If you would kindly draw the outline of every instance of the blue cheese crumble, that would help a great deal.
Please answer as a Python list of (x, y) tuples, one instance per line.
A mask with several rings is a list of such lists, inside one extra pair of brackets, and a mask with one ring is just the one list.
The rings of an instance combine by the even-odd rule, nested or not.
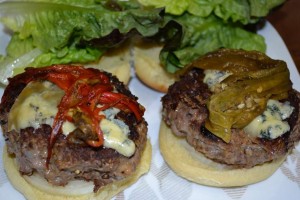
[[(214, 90), (214, 87), (220, 83), (232, 74), (230, 73), (225, 71), (215, 70), (204, 70), (205, 78), (204, 76), (203, 82), (208, 85), (209, 89)], [(224, 85), (221, 85), (222, 88), (226, 87), (226, 85), (222, 84)]]
[(274, 139), (289, 131), (290, 127), (287, 121), (283, 121), (290, 117), (294, 109), (294, 107), (290, 106), (289, 102), (282, 103), (276, 100), (269, 99), (267, 103), (267, 108), (262, 114), (258, 116), (245, 127), (244, 130), (246, 133), (254, 137), (257, 137), (267, 139)]
[(100, 123), (101, 130), (103, 131), (104, 141), (104, 147), (110, 148), (114, 149), (121, 154), (127, 157), (129, 157), (133, 155), (135, 151), (135, 143), (131, 140), (128, 137), (128, 136), (130, 132), (129, 128), (123, 121), (116, 119), (115, 120), (115, 116), (120, 110), (116, 108), (111, 108), (104, 111), (103, 112), (106, 117), (106, 119), (102, 119)]
[[(47, 81), (42, 82), (36, 81), (28, 84), (23, 90), (13, 105), (8, 117), (8, 129), (20, 131), (22, 129), (28, 127), (39, 128), (41, 124), (47, 124), (51, 126), (58, 111), (57, 107), (65, 92), (52, 83)], [(110, 108), (100, 113), (105, 115), (106, 119), (101, 120), (99, 126), (100, 126), (104, 136), (104, 147), (115, 149), (116, 151), (125, 156), (129, 157), (133, 155), (135, 151), (135, 143), (128, 137), (130, 132), (129, 127), (122, 121), (114, 118), (120, 110), (116, 108)], [(66, 136), (77, 128), (73, 122), (65, 121), (62, 126), (62, 133)]]

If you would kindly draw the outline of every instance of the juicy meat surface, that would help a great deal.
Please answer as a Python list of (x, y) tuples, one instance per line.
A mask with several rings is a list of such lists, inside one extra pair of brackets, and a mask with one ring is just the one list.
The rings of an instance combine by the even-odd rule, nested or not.
[[(129, 138), (134, 141), (136, 148), (135, 154), (130, 157), (125, 157), (112, 149), (102, 147), (98, 148), (94, 148), (90, 146), (68, 142), (65, 136), (60, 134), (56, 141), (52, 151), (51, 159), (49, 165), (49, 169), (46, 168), (46, 163), (48, 148), (49, 137), (52, 130), (51, 126), (45, 124), (35, 130), (31, 127), (23, 129), (19, 132), (14, 130), (9, 132), (7, 126), (8, 114), (17, 97), (26, 85), (22, 80), (26, 79), (26, 73), (16, 78), (10, 79), (10, 83), (7, 87), (3, 95), (0, 106), (0, 120), (5, 140), (8, 148), (8, 152), (16, 157), (19, 165), (19, 171), (26, 176), (36, 172), (45, 177), (51, 184), (65, 186), (70, 180), (80, 180), (93, 181), (95, 185), (94, 190), (96, 192), (100, 188), (116, 180), (120, 180), (132, 174), (136, 169), (141, 157), (147, 138), (147, 124), (145, 120), (137, 122), (134, 115), (131, 113), (120, 112), (115, 116), (126, 123), (129, 127), (130, 131)], [(130, 97), (137, 99), (118, 79), (110, 74), (107, 74), (116, 90)]]
[(204, 127), (204, 123), (209, 114), (206, 105), (211, 93), (206, 84), (203, 83), (203, 71), (199, 69), (193, 69), (184, 75), (181, 80), (173, 84), (169, 89), (167, 94), (162, 97), (163, 111), (163, 119), (175, 135), (186, 138), (187, 142), (197, 151), (201, 152), (207, 157), (217, 162), (229, 165), (238, 168), (244, 167), (248, 168), (285, 156), (288, 151), (294, 147), (296, 142), (300, 141), (300, 115), (299, 111), (300, 103), (300, 93), (294, 90), (290, 91), (288, 100), (295, 109), (288, 121), (291, 131), (275, 139), (271, 140), (256, 138), (248, 136), (242, 129), (232, 129), (231, 141), (227, 143), (210, 132)]

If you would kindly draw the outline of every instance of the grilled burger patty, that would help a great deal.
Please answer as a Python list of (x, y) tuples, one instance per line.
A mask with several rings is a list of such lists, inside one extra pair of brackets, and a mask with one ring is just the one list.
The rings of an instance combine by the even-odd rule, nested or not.
[[(145, 120), (137, 121), (133, 113), (128, 113), (121, 111), (114, 117), (125, 122), (129, 127), (130, 132), (128, 138), (135, 143), (135, 151), (133, 155), (129, 157), (124, 156), (112, 149), (103, 147), (96, 148), (85, 144), (75, 137), (71, 136), (67, 138), (64, 134), (59, 134), (52, 149), (52, 153), (48, 168), (46, 166), (47, 155), (49, 140), (52, 130), (51, 125), (43, 124), (37, 129), (30, 127), (23, 129), (19, 132), (13, 130), (8, 132), (8, 115), (12, 107), (22, 90), (26, 87), (27, 83), (25, 82), (32, 74), (26, 72), (8, 80), (10, 83), (4, 92), (0, 106), (0, 120), (8, 150), (9, 153), (15, 155), (21, 174), (28, 175), (37, 172), (48, 180), (52, 184), (61, 186), (65, 185), (72, 180), (80, 180), (93, 181), (95, 186), (94, 189), (95, 192), (100, 188), (116, 180), (120, 180), (130, 175), (134, 172), (138, 165), (147, 140), (147, 124)], [(104, 72), (105, 75), (109, 77), (111, 83), (119, 93), (122, 93), (136, 100), (138, 99), (115, 77), (108, 73)], [(80, 115), (76, 121), (77, 125), (81, 124), (86, 129), (90, 129), (89, 124), (83, 124)], [(33, 75), (35, 80), (39, 80), (43, 75), (42, 73)]]
[(180, 78), (182, 79), (170, 86), (167, 94), (162, 98), (163, 110), (163, 119), (175, 135), (186, 138), (187, 142), (199, 152), (203, 153), (207, 157), (217, 162), (226, 164), (238, 169), (242, 167), (248, 168), (285, 156), (288, 151), (294, 147), (295, 143), (300, 140), (300, 115), (299, 111), (300, 101), (300, 93), (294, 90), (289, 92), (289, 98), (287, 99), (294, 108), (292, 115), (288, 118), (288, 123), (291, 127), (290, 131), (277, 138), (272, 140), (252, 137), (248, 135), (241, 129), (232, 129), (231, 141), (227, 143), (210, 132), (204, 127), (204, 123), (208, 115), (206, 104), (212, 94), (207, 85), (203, 83), (204, 74), (202, 69), (193, 69)]

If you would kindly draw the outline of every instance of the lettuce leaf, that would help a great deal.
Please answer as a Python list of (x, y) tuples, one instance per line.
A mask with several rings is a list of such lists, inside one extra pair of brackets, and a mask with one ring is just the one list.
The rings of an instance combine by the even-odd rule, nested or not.
[(225, 21), (239, 22), (243, 24), (255, 23), (259, 18), (267, 15), (271, 9), (283, 3), (286, 0), (137, 0), (143, 5), (149, 7), (161, 8), (165, 8), (166, 13), (174, 15), (181, 15), (185, 12), (192, 14), (197, 16), (206, 17), (213, 14)]
[(249, 0), (250, 4), (251, 15), (254, 16), (258, 17), (262, 17), (267, 16), (267, 15), (270, 11), (271, 10), (276, 7), (284, 3), (286, 1), (284, 0)]
[(78, 63), (87, 63), (97, 61), (109, 48), (116, 47), (121, 43), (134, 35), (138, 34), (144, 37), (151, 37), (163, 41), (165, 45), (160, 55), (161, 62), (169, 72), (175, 72), (199, 56), (222, 47), (261, 51), (264, 52), (266, 48), (264, 38), (252, 32), (247, 31), (244, 25), (255, 23), (261, 17), (265, 16), (274, 7), (284, 2), (283, 0), (150, 0), (71, 0), (25, 0), (21, 1), (8, 1), (0, 4), (0, 21), (14, 33), (6, 50), (7, 56), (1, 56), (0, 63), (1, 67), (0, 80), (3, 84), (9, 75), (20, 73), (26, 66), (45, 66), (55, 64)]
[(157, 32), (158, 26), (151, 22), (159, 20), (160, 19), (159, 12), (155, 10), (148, 11), (139, 9), (120, 11), (112, 11), (107, 9), (100, 5), (92, 5), (84, 7), (67, 4), (63, 4), (39, 2), (4, 2), (0, 8), (1, 14), (4, 15), (1, 20), (6, 26), (19, 34), (20, 39), (26, 39), (32, 37), (33, 43), (34, 45), (43, 50), (47, 50), (51, 48), (59, 48), (66, 45), (75, 38), (78, 40), (89, 41), (95, 38), (100, 38), (109, 35), (114, 29), (118, 29), (122, 33), (126, 33), (135, 28), (140, 34), (147, 36)]
[[(30, 65), (35, 66), (43, 66), (60, 63), (85, 63), (93, 61), (97, 61), (106, 50), (121, 43), (129, 37), (132, 33), (142, 35), (146, 37), (157, 33), (160, 27), (162, 20), (161, 11), (158, 9), (145, 10), (141, 8), (135, 3), (112, 1), (70, 1), (56, 0), (52, 1), (40, 0), (34, 1), (4, 2), (0, 4), (1, 22), (9, 29), (13, 31), (13, 36), (6, 50), (7, 56), (2, 63), (13, 63), (7, 62), (18, 58), (37, 48), (42, 52)], [(14, 70), (15, 66), (5, 66), (1, 66)], [(28, 66), (18, 66), (18, 68), (23, 68)], [(18, 72), (23, 70), (17, 69)]]
[(181, 25), (166, 30), (165, 38), (166, 44), (160, 55), (161, 62), (168, 72), (174, 73), (198, 57), (212, 51), (222, 48), (227, 48), (253, 50), (264, 52), (266, 51), (266, 46), (264, 38), (254, 32), (251, 32), (246, 29), (246, 25), (255, 25), (261, 18), (266, 16), (272, 9), (284, 2), (284, 0), (137, 0), (143, 5), (150, 8), (164, 8), (166, 13), (165, 18), (166, 23), (173, 21)]
[(170, 16), (170, 21), (173, 20), (181, 25), (178, 29), (174, 29), (172, 34), (168, 33), (172, 37), (177, 39), (168, 38), (167, 43), (160, 55), (161, 61), (168, 71), (173, 73), (186, 65), (198, 57), (216, 49), (223, 48), (227, 48), (251, 50), (256, 50), (262, 52), (266, 52), (266, 45), (263, 37), (255, 33), (247, 31), (240, 26), (224, 23), (218, 18), (212, 15), (205, 18), (186, 13), (178, 17)]

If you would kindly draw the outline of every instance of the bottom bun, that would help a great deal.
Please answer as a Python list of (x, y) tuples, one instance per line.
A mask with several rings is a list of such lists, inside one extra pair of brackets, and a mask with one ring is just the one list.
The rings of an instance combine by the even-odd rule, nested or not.
[(21, 176), (14, 158), (7, 154), (6, 146), (4, 150), (3, 161), (5, 170), (8, 177), (12, 185), (19, 191), (29, 200), (37, 200), (41, 199), (46, 200), (83, 200), (87, 199), (91, 200), (110, 199), (117, 194), (136, 182), (141, 176), (149, 171), (151, 159), (152, 149), (150, 142), (148, 140), (139, 165), (135, 173), (129, 177), (125, 179), (112, 183), (103, 187), (96, 193), (93, 192), (93, 186), (94, 186), (92, 182), (78, 181), (74, 181), (63, 187), (50, 185), (45, 179), (38, 176)]
[(279, 167), (282, 164), (286, 157), (284, 157), (279, 160), (270, 162), (247, 169), (246, 168), (236, 169), (230, 168), (224, 164), (217, 163), (207, 158), (202, 154), (194, 150), (194, 148), (188, 144), (184, 138), (180, 138), (174, 135), (169, 127), (162, 121), (160, 128), (159, 143), (161, 152), (165, 160), (172, 170), (180, 176), (196, 183), (204, 185), (219, 187), (231, 187), (249, 185), (263, 180), (271, 176)]

